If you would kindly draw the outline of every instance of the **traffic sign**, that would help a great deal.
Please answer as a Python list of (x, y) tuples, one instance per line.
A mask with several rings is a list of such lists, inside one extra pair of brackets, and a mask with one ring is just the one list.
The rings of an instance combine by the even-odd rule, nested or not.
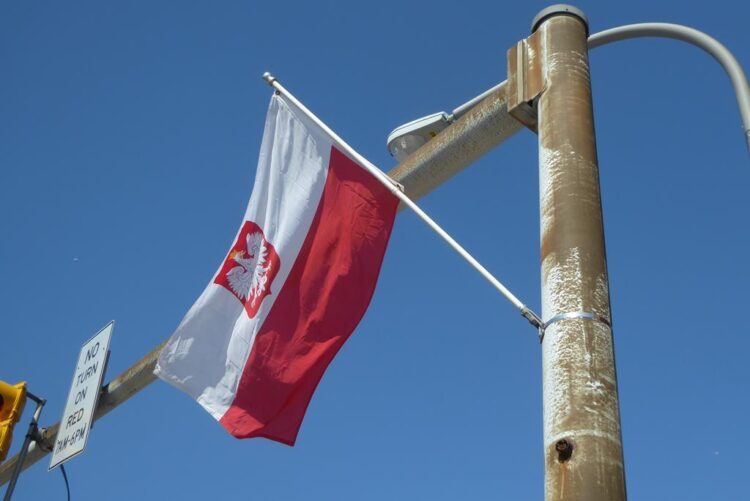
[(79, 355), (71, 386), (58, 431), (50, 461), (49, 470), (83, 452), (85, 448), (93, 420), (94, 411), (96, 407), (106, 367), (109, 351), (109, 345), (115, 321), (111, 321), (93, 337), (83, 345)]

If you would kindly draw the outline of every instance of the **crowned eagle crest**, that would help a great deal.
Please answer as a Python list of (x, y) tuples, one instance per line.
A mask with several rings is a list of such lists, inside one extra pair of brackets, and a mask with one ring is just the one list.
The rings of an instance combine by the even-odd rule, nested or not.
[(250, 300), (253, 307), (266, 290), (271, 263), (268, 258), (268, 249), (264, 237), (259, 231), (247, 233), (245, 250), (236, 250), (230, 254), (230, 258), (236, 265), (227, 272), (226, 277), (233, 292), (243, 301)]

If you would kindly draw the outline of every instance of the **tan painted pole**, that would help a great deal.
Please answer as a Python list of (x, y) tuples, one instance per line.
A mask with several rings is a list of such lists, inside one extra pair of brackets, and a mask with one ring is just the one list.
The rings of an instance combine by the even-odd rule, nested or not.
[(587, 47), (587, 23), (584, 14), (570, 6), (554, 6), (541, 12), (534, 23), (539, 41), (542, 89), (537, 106), (540, 176), (542, 315), (547, 324), (542, 345), (543, 373), (545, 484), (545, 500), (550, 501), (620, 501), (626, 498), (617, 385), (611, 324), (609, 293)]

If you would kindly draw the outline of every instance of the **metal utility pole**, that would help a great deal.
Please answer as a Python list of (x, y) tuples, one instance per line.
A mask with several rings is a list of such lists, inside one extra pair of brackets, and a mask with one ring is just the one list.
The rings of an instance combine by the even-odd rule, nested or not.
[(509, 92), (514, 93), (508, 111), (530, 128), (538, 131), (540, 178), (542, 314), (545, 324), (542, 344), (544, 429), (545, 495), (546, 501), (620, 501), (626, 498), (617, 385), (611, 325), (609, 292), (587, 46), (588, 27), (585, 15), (573, 6), (557, 5), (544, 10), (535, 18), (531, 36), (509, 51)]

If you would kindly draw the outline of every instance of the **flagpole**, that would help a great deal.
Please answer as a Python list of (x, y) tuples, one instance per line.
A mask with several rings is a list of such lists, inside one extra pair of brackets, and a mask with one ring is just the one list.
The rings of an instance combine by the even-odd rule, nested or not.
[(311, 120), (333, 138), (336, 143), (391, 191), (402, 203), (408, 207), (491, 284), (496, 289), (517, 308), (528, 321), (541, 332), (543, 325), (540, 317), (521, 301), (480, 263), (462, 246), (456, 241), (402, 191), (403, 187), (390, 178), (386, 174), (351, 147), (289, 92), (275, 77), (266, 71), (263, 75), (264, 80), (278, 92), (293, 104)]

